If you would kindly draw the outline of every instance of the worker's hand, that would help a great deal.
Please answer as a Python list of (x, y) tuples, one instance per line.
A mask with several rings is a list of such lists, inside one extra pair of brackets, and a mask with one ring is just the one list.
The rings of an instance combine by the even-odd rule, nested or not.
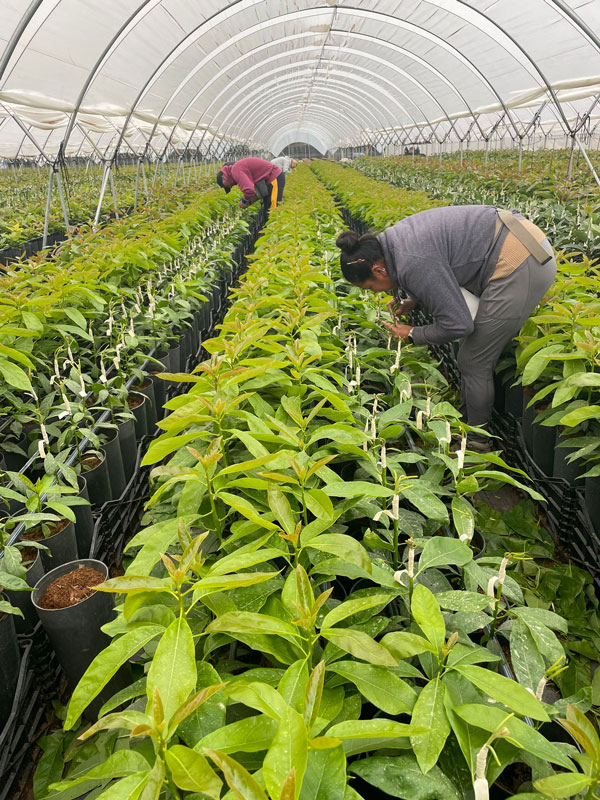
[(241, 209), (246, 209), (248, 208), (250, 204), (244, 200), (243, 199), (238, 202), (239, 207), (243, 208)]
[(416, 301), (410, 298), (399, 300), (394, 299), (388, 302), (387, 306), (393, 320), (399, 317), (404, 316), (413, 311), (416, 306)]
[(400, 338), (407, 342), (408, 340), (408, 333), (412, 330), (412, 326), (404, 324), (392, 324), (385, 322), (383, 324), (388, 331), (396, 338)]

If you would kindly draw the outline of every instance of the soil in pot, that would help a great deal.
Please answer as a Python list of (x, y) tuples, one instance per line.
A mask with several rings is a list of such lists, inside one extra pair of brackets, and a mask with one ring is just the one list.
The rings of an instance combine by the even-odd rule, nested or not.
[(105, 581), (105, 575), (90, 567), (82, 567), (57, 578), (48, 586), (38, 605), (45, 609), (61, 609), (70, 607), (79, 603), (91, 596), (95, 591), (94, 587)]
[[(108, 569), (104, 563), (93, 559), (81, 559), (55, 568), (39, 580), (32, 593), (32, 602), (47, 634), (59, 662), (64, 671), (71, 690), (75, 687), (92, 661), (110, 642), (110, 637), (102, 631), (102, 627), (114, 618), (114, 597), (109, 593), (93, 589), (108, 578)], [(86, 719), (95, 720), (102, 704), (115, 693), (131, 682), (131, 671), (129, 665), (125, 663), (84, 712)]]

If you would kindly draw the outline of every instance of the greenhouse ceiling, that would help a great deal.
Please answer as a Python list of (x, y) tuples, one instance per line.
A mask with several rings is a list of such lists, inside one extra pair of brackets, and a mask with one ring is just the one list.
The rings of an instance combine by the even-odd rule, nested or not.
[(440, 142), (476, 136), (483, 140), (500, 130), (516, 140), (527, 135), (533, 124), (543, 131), (575, 136), (580, 129), (600, 124), (600, 0), (270, 0), (101, 0), (3, 0), (0, 12), (0, 157), (88, 155), (110, 161), (120, 152), (159, 158), (169, 152), (204, 152), (214, 141), (240, 143), (277, 154), (291, 142), (304, 141), (325, 152), (340, 146), (423, 140)]

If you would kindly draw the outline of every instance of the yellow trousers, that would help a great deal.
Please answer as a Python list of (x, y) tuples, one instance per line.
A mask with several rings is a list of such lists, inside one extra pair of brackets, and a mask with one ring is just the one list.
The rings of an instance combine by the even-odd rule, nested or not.
[(271, 198), (270, 211), (277, 207), (278, 187), (278, 183), (276, 178), (271, 184)]

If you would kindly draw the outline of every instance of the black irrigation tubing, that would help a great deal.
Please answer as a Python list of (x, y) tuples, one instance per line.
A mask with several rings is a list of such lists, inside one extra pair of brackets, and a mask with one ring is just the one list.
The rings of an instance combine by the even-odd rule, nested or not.
[[(264, 215), (262, 211), (256, 214), (250, 226), (250, 230), (246, 236), (247, 243), (242, 249), (239, 260), (241, 266), (247, 254), (256, 240), (260, 228), (264, 220)], [(84, 438), (73, 451), (66, 461), (66, 466), (72, 466), (78, 458), (86, 449), (90, 443), (88, 439)], [(6, 543), (8, 546), (12, 545), (25, 530), (25, 523), (20, 523), (15, 529)], [(105, 422), (110, 418), (110, 411), (105, 410), (96, 421), (92, 430), (94, 432)], [(37, 460), (37, 456), (32, 456), (19, 471), (24, 472)], [(157, 348), (153, 348), (142, 366), (142, 370), (150, 363)], [(136, 379), (132, 376), (126, 384), (126, 388), (130, 389), (133, 385)], [(220, 277), (215, 277), (215, 285), (219, 285)], [(0, 551), (0, 559), (5, 554)], [(239, 244), (235, 251), (239, 250)]]

